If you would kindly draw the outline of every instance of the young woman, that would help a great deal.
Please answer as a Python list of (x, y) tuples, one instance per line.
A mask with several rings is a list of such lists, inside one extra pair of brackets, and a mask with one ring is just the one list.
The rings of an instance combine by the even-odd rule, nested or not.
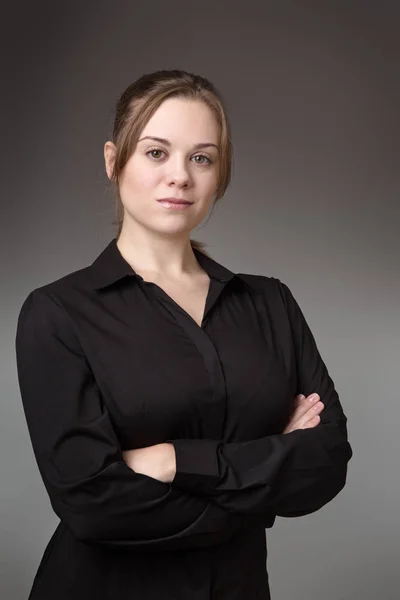
[(30, 594), (30, 600), (134, 600), (249, 600), (270, 598), (265, 529), (272, 527), (276, 516), (292, 517), (313, 513), (334, 498), (343, 488), (352, 451), (347, 439), (346, 418), (334, 386), (302, 312), (287, 285), (275, 277), (235, 273), (214, 260), (189, 236), (227, 189), (231, 176), (232, 148), (229, 124), (221, 96), (207, 79), (177, 69), (146, 74), (127, 88), (118, 101), (112, 139), (104, 147), (106, 171), (117, 192), (117, 235), (92, 263), (28, 293), (18, 319), (16, 346), (20, 390), (36, 460), (59, 523), (45, 551)]

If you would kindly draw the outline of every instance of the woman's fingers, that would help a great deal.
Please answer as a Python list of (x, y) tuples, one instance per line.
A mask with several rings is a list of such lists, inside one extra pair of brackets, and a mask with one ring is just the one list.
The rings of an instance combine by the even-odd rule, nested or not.
[(320, 421), (319, 413), (324, 409), (324, 404), (319, 401), (319, 395), (314, 393), (307, 397), (300, 395), (296, 396), (294, 410), (290, 420), (285, 429), (284, 434), (298, 429), (305, 429), (315, 427)]
[(292, 416), (296, 420), (300, 418), (306, 414), (311, 408), (315, 408), (320, 398), (318, 394), (311, 394), (310, 396), (306, 397), (303, 396), (303, 398), (299, 400)]
[(302, 429), (306, 429), (315, 427), (320, 421), (320, 416), (318, 415), (316, 415), (302, 427)]
[(315, 426), (320, 420), (319, 414), (321, 413), (324, 408), (324, 404), (318, 400), (314, 400), (306, 409), (304, 413), (294, 422), (302, 428), (306, 428)]

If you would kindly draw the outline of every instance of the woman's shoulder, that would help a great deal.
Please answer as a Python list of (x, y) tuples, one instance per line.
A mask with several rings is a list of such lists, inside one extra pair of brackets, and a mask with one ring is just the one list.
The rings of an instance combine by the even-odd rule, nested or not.
[(45, 293), (60, 292), (65, 289), (66, 290), (77, 287), (81, 287), (88, 283), (90, 274), (89, 267), (87, 266), (76, 270), (68, 272), (56, 278), (52, 278), (40, 284), (31, 291), (47, 294)]
[(271, 275), (270, 276), (259, 274), (241, 273), (237, 273), (237, 277), (241, 279), (252, 293), (261, 295), (266, 302), (272, 306), (284, 306), (286, 311), (288, 306), (292, 304), (294, 299), (291, 289), (282, 279)]
[(20, 314), (34, 308), (37, 313), (44, 311), (48, 312), (52, 306), (59, 305), (59, 307), (69, 304), (69, 301), (78, 302), (83, 297), (82, 294), (87, 295), (88, 290), (90, 290), (90, 271), (88, 266), (76, 270), (68, 272), (56, 278), (41, 283), (25, 292), (25, 296), (22, 299), (20, 307)]
[(281, 279), (275, 276), (249, 273), (237, 273), (237, 276), (255, 291), (263, 293), (267, 291), (271, 291), (279, 289), (281, 286), (285, 286)]

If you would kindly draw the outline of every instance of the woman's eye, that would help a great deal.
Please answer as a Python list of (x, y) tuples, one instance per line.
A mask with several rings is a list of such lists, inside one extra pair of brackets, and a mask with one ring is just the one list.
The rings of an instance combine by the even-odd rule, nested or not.
[(152, 158), (158, 158), (158, 157), (153, 155), (153, 153), (163, 153), (163, 151), (158, 149), (152, 149), (150, 150), (146, 153), (147, 155), (150, 154), (152, 155)]
[[(211, 159), (204, 155), (197, 155), (193, 158), (198, 158), (205, 159), (205, 161), (202, 161), (197, 164), (211, 164)], [(199, 161), (194, 161), (197, 162)]]

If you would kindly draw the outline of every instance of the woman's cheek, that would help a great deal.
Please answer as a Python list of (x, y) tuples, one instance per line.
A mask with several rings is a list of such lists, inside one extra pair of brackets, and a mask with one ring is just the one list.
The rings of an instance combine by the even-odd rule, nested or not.
[(137, 170), (134, 174), (132, 178), (132, 182), (136, 189), (144, 191), (147, 190), (153, 190), (155, 186), (159, 184), (161, 177), (160, 172), (154, 169), (143, 168)]

